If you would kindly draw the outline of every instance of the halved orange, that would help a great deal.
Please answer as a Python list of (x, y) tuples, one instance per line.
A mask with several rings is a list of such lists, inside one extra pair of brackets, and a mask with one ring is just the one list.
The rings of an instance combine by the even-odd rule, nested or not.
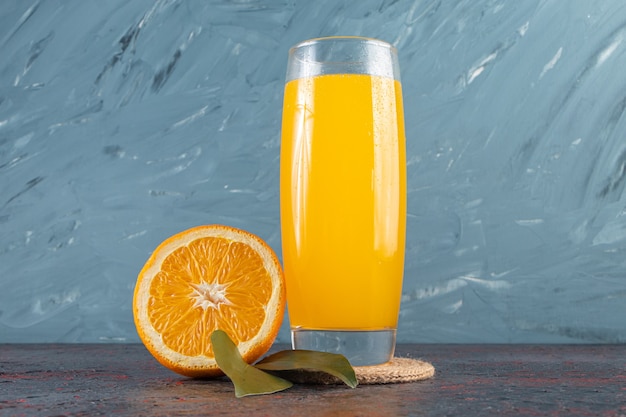
[(180, 374), (193, 377), (208, 377), (222, 375), (215, 360), (210, 335), (216, 328), (225, 331), (237, 346), (244, 360), (251, 364), (269, 350), (280, 329), (286, 303), (283, 270), (273, 250), (259, 237), (243, 230), (223, 225), (207, 225), (195, 227), (175, 235), (162, 242), (152, 254), (139, 274), (134, 294), (133, 309), (136, 328), (144, 345), (161, 364)]

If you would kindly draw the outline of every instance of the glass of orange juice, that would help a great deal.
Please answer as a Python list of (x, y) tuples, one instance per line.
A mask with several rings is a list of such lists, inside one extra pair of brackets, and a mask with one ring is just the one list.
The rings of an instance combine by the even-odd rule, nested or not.
[(290, 48), (284, 96), (280, 164), (280, 199), (283, 260), (287, 284), (287, 296), (293, 348), (331, 352), (343, 354), (356, 366), (380, 364), (390, 360), (394, 352), (403, 278), (406, 220), (406, 161), (403, 109), (397, 50), (382, 40), (358, 37), (329, 37), (304, 41)]

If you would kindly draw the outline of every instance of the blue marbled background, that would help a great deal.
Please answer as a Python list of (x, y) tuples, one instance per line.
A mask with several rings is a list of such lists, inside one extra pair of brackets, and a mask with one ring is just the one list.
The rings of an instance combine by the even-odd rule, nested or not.
[[(201, 1), (1, 0), (0, 17), (0, 342), (138, 342), (132, 319), (132, 293), (137, 272), (157, 244), (170, 235), (197, 224), (222, 223), (244, 228), (265, 238), (280, 255), (278, 171), (282, 93), (288, 47), (299, 41), (323, 35), (364, 35), (388, 40), (399, 49), (404, 90), (408, 149), (409, 203), (407, 254), (399, 340), (406, 342), (626, 342), (626, 3), (620, 0), (525, 0)], [(286, 322), (279, 340), (289, 340)]]

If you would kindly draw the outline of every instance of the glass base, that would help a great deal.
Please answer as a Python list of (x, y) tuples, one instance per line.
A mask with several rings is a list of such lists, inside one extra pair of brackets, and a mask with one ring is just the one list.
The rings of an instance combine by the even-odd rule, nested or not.
[(396, 329), (389, 329), (373, 331), (332, 331), (320, 330), (292, 329), (292, 345), (293, 349), (311, 350), (342, 354), (348, 359), (353, 366), (364, 366), (382, 364), (391, 360), (395, 351)]

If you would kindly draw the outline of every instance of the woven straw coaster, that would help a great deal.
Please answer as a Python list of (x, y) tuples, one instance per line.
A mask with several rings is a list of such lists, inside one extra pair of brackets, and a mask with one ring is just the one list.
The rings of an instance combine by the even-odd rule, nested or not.
[[(354, 367), (355, 373), (359, 384), (365, 385), (374, 384), (390, 384), (412, 382), (424, 380), (433, 377), (435, 373), (435, 369), (433, 365), (427, 362), (415, 359), (394, 357), (390, 362), (384, 364), (371, 366)], [(326, 385), (343, 383), (338, 378), (322, 372), (302, 370), (290, 372), (287, 379), (293, 382), (303, 384), (319, 384)]]

